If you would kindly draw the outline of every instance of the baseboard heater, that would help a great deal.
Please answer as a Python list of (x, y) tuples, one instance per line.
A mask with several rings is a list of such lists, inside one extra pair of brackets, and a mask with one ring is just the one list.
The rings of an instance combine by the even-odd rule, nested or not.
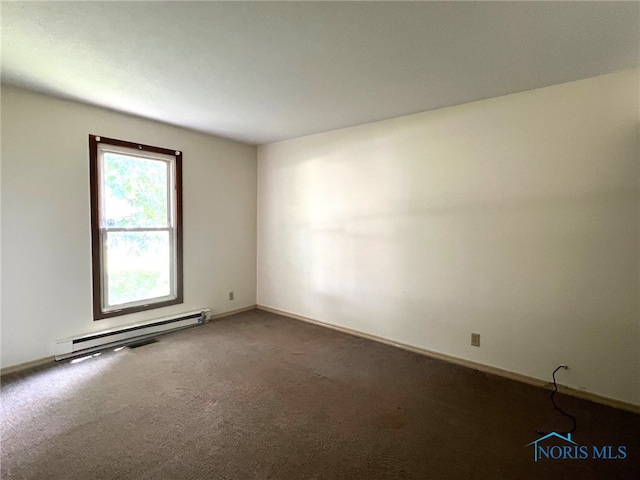
[(172, 331), (205, 323), (210, 309), (201, 309), (170, 317), (166, 317), (111, 329), (70, 338), (56, 342), (55, 349), (55, 360), (57, 361), (87, 354), (106, 349), (123, 345)]

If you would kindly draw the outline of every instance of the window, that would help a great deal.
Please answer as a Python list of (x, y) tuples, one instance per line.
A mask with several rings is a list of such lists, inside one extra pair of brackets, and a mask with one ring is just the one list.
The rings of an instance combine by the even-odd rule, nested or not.
[(92, 235), (93, 299), (94, 320), (102, 319), (183, 302), (182, 283), (182, 253), (181, 152), (177, 151), (89, 135), (90, 159)]

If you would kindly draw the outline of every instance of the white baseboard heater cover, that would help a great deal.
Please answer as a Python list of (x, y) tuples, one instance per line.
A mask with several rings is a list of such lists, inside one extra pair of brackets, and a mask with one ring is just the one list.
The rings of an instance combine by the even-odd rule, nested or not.
[(57, 361), (133, 342), (171, 331), (205, 323), (210, 309), (201, 309), (174, 316), (166, 317), (88, 334), (70, 338), (56, 342), (54, 356)]

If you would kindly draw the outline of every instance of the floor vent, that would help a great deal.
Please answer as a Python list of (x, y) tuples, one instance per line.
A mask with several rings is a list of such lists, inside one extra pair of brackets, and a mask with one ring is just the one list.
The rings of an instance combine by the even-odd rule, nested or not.
[(149, 338), (147, 339), (127, 344), (126, 346), (131, 349), (137, 348), (140, 347), (158, 342), (158, 340), (154, 338)]

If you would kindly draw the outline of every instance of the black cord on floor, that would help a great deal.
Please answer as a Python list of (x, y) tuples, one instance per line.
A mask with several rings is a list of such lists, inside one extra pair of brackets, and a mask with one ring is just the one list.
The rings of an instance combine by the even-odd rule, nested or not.
[[(555, 400), (555, 396), (558, 390), (557, 384), (555, 376), (556, 372), (562, 368), (567, 369), (566, 365), (560, 365), (553, 371), (552, 375), (553, 379), (554, 389), (550, 397), (554, 407), (557, 410), (565, 416), (571, 419), (573, 425), (571, 430), (567, 432), (556, 432), (565, 434), (570, 433), (574, 433), (577, 429), (577, 423), (576, 418), (569, 414), (563, 410), (556, 404)], [(551, 432), (546, 432), (536, 431), (538, 434), (543, 435), (550, 433)]]

